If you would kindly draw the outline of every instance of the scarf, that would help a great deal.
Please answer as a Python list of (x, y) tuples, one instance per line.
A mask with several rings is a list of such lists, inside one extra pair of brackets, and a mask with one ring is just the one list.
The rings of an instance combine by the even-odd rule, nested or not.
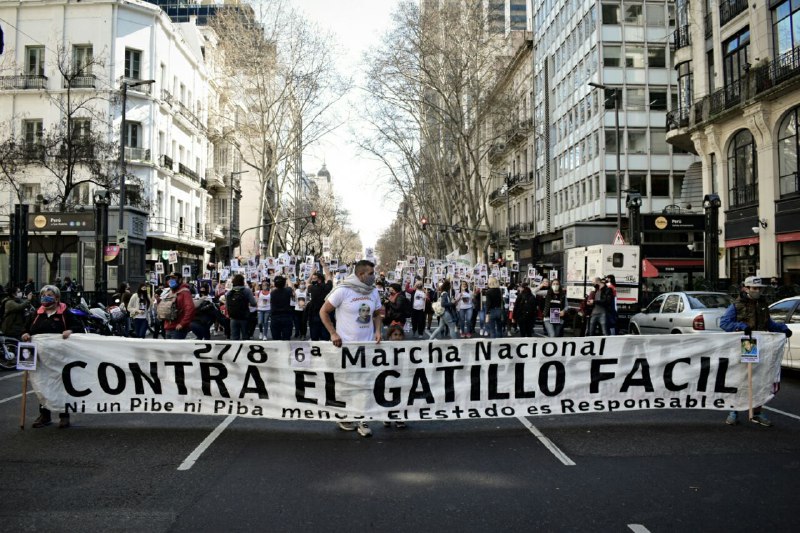
[[(370, 295), (375, 290), (375, 286), (369, 286), (359, 280), (355, 274), (352, 274), (348, 276), (337, 285), (336, 289), (343, 287), (348, 288), (362, 295)], [(328, 300), (333, 292), (332, 290), (326, 298)]]

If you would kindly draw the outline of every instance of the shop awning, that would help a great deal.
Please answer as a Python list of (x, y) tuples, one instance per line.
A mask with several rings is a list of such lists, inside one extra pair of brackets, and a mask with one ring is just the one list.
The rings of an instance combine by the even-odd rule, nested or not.
[(684, 267), (702, 267), (704, 263), (703, 259), (695, 258), (665, 258), (661, 259), (653, 258), (651, 259), (647, 259), (644, 261), (649, 261), (653, 266), (662, 268), (667, 267), (679, 268)]
[(657, 277), (659, 276), (659, 272), (657, 268), (653, 264), (649, 259), (643, 259), (642, 264), (642, 276), (646, 278)]
[(725, 240), (725, 248), (731, 248), (750, 245), (759, 244), (759, 239), (758, 235), (753, 237), (748, 237), (739, 239)]

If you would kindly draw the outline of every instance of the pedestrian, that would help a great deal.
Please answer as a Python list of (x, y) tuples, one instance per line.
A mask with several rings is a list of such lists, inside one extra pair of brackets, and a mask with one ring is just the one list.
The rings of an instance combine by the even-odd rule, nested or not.
[(3, 336), (12, 338), (19, 339), (24, 329), (29, 311), (33, 310), (31, 303), (32, 293), (24, 297), (22, 289), (18, 287), (14, 287), (9, 291), (9, 295), (2, 301), (3, 317), (1, 328)]
[(473, 303), (472, 293), (469, 290), (468, 283), (465, 281), (461, 281), (459, 292), (455, 296), (456, 304), (456, 308), (458, 312), (459, 318), (460, 338), (471, 338), (470, 325), (472, 318), (474, 304)]
[(311, 284), (307, 291), (307, 301), (306, 306), (308, 310), (309, 335), (312, 341), (330, 340), (329, 334), (321, 320), (320, 313), (326, 298), (332, 289), (332, 282), (327, 265), (321, 261), (323, 273), (320, 273), (315, 270), (311, 273)]
[(200, 285), (198, 298), (194, 299), (195, 310), (195, 314), (189, 328), (198, 340), (211, 340), (211, 327), (217, 319), (219, 311), (216, 307), (210, 294), (210, 288), (206, 285)]
[(270, 282), (267, 280), (262, 280), (260, 289), (256, 295), (258, 319), (258, 325), (260, 332), (260, 340), (266, 340), (269, 338), (269, 327), (271, 311), (271, 297)]
[[(390, 326), (387, 330), (387, 340), (392, 341), (401, 341), (405, 340), (405, 334), (402, 327), (397, 325), (393, 325), (395, 326)], [(394, 422), (397, 429), (403, 429), (407, 428), (406, 421), (399, 420)], [(384, 428), (390, 428), (392, 425), (391, 421), (383, 421)]]
[(420, 280), (415, 283), (412, 305), (412, 332), (417, 339), (421, 339), (424, 333), (425, 327), (425, 308), (427, 301), (427, 294), (423, 287), (423, 282)]
[(33, 294), (36, 292), (35, 285), (33, 280), (34, 279), (29, 277), (24, 287), (23, 288), (23, 295), (27, 297), (29, 294)]
[[(63, 339), (68, 339), (73, 331), (80, 331), (80, 324), (76, 316), (69, 312), (67, 306), (60, 301), (60, 290), (52, 285), (45, 285), (40, 292), (40, 307), (33, 313), (29, 315), (20, 338), (24, 342), (30, 342), (32, 337), (39, 334), (54, 333), (60, 333)], [(39, 404), (39, 416), (32, 425), (33, 428), (40, 428), (51, 424), (51, 411)], [(59, 429), (70, 427), (70, 417), (65, 411), (59, 414)]]
[(613, 302), (613, 295), (610, 289), (606, 285), (606, 280), (598, 277), (593, 280), (594, 290), (587, 300), (587, 306), (591, 306), (591, 311), (587, 333), (588, 336), (593, 336), (599, 327), (601, 335), (605, 336), (609, 335), (608, 320), (609, 309)]
[(250, 307), (256, 308), (257, 304), (253, 294), (250, 288), (246, 286), (243, 274), (235, 274), (232, 279), (232, 286), (225, 296), (225, 302), (228, 315), (230, 319), (231, 333), (231, 340), (249, 340), (248, 329), (248, 324), (250, 316)]
[(273, 340), (291, 340), (292, 335), (294, 306), (292, 305), (293, 295), (293, 290), (287, 286), (285, 277), (279, 275), (274, 278), (274, 288), (272, 289), (270, 298), (271, 304), (271, 332)]
[(150, 310), (151, 302), (148, 293), (146, 283), (141, 283), (136, 293), (132, 295), (127, 306), (129, 310), (130, 317), (133, 323), (133, 336), (142, 339), (146, 337), (148, 324), (147, 318)]
[[(727, 308), (724, 314), (720, 319), (720, 327), (725, 331), (731, 332), (736, 331), (742, 331), (746, 337), (751, 337), (753, 331), (783, 332), (787, 338), (793, 334), (786, 324), (776, 322), (771, 319), (768, 304), (762, 293), (765, 285), (760, 277), (750, 276), (744, 282), (744, 295), (739, 297), (736, 301)], [(756, 406), (753, 410), (753, 416), (751, 422), (767, 427), (773, 426), (771, 422), (762, 411), (762, 406)], [(736, 425), (738, 421), (738, 412), (730, 411), (725, 422), (729, 425)]]
[[(362, 259), (356, 263), (354, 273), (342, 280), (328, 296), (320, 311), (320, 318), (330, 335), (331, 342), (338, 348), (344, 343), (360, 343), (374, 341), (379, 343), (381, 339), (380, 309), (381, 303), (375, 287), (375, 278), (374, 263)], [(351, 422), (339, 422), (340, 429), (347, 431), (357, 430), (362, 437), (369, 437), (373, 433), (363, 420), (355, 424)], [(336, 312), (336, 325), (335, 328), (329, 314)]]
[(490, 338), (497, 338), (502, 336), (503, 322), (503, 298), (498, 279), (493, 276), (488, 278), (488, 287), (485, 292), (485, 299), (483, 306), (486, 316), (485, 320), (487, 332)]
[(537, 313), (537, 307), (536, 298), (527, 282), (523, 282), (516, 298), (512, 316), (519, 328), (521, 337), (527, 338), (532, 337)]
[(562, 292), (559, 279), (553, 280), (545, 298), (543, 317), (544, 327), (548, 337), (562, 337), (564, 327), (563, 322), (567, 306), (566, 290)]
[[(615, 277), (612, 273), (606, 276), (606, 285), (608, 289), (610, 289), (612, 297), (611, 302), (607, 310), (608, 329), (610, 335), (618, 335), (618, 320), (617, 297), (617, 293)], [(675, 290), (680, 290), (676, 286)]]
[(294, 338), (305, 339), (307, 331), (307, 316), (305, 309), (307, 298), (306, 282), (302, 279), (294, 290), (295, 299), (294, 310)]
[(448, 334), (452, 340), (458, 337), (458, 316), (455, 303), (454, 303), (450, 294), (451, 285), (449, 280), (445, 280), (440, 284), (437, 301), (442, 309), (442, 313), (439, 318), (439, 326), (429, 335), (429, 339), (436, 339), (440, 332)]
[(190, 326), (195, 310), (193, 299), (188, 285), (182, 279), (181, 275), (173, 271), (168, 278), (168, 289), (162, 296), (158, 308), (158, 315), (164, 322), (164, 326), (166, 339), (184, 340), (190, 330)]
[(385, 304), (385, 311), (383, 321), (384, 326), (399, 325), (403, 328), (407, 320), (411, 314), (411, 304), (406, 296), (406, 292), (402, 290), (402, 286), (398, 283), (391, 283), (388, 290), (389, 296)]
[[(246, 332), (246, 338), (251, 339), (255, 337), (255, 331), (258, 324), (258, 317), (257, 300), (256, 303), (248, 306), (248, 316)], [(251, 293), (255, 296), (260, 289), (256, 282), (251, 282), (249, 286)]]

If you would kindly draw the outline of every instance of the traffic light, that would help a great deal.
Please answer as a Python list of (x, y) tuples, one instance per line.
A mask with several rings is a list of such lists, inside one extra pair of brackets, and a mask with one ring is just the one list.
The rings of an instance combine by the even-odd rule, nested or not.
[(428, 220), (426, 217), (422, 217), (421, 220), (422, 230), (426, 230), (428, 225)]
[(312, 224), (315, 224), (316, 222), (317, 211), (316, 210), (312, 210), (310, 214), (311, 218)]

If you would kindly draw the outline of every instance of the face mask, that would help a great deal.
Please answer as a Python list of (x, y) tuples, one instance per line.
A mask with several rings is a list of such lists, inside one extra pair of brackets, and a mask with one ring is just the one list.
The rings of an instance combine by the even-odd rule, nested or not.
[(559, 291), (560, 287), (561, 286), (557, 284), (553, 284), (552, 287), (553, 291)]
[(756, 299), (760, 298), (762, 292), (760, 288), (752, 288), (747, 290), (749, 295), (752, 299)]
[(41, 303), (45, 306), (49, 306), (54, 303), (55, 303), (55, 297), (51, 296), (42, 296), (41, 299)]
[(22, 298), (22, 292), (16, 292), (15, 294), (15, 298), (18, 299)]
[(172, 289), (174, 289), (178, 287), (178, 283), (177, 280), (173, 279), (170, 279), (168, 283), (169, 287)]
[(374, 286), (376, 280), (376, 276), (374, 274), (370, 274), (372, 275), (367, 276), (365, 280), (365, 284), (369, 286)]
[(304, 285), (306, 284), (302, 284), (299, 286), (300, 290), (304, 290), (306, 286)]

